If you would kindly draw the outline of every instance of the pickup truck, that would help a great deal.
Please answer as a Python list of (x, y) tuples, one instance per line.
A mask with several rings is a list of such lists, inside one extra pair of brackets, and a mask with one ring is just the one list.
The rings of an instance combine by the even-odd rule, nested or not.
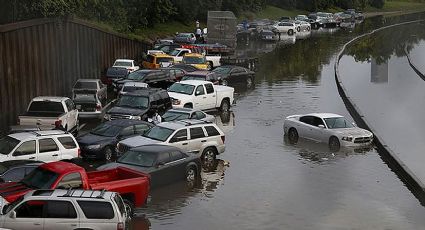
[[(191, 49), (183, 48), (177, 48), (170, 52), (170, 54), (173, 58), (175, 63), (184, 61), (183, 60), (183, 56), (186, 54), (193, 53)], [(222, 56), (215, 56), (205, 55), (205, 58), (210, 65), (211, 68), (215, 68), (216, 67), (221, 66), (221, 61), (220, 63), (221, 57)]]
[(75, 106), (73, 101), (66, 97), (48, 97), (44, 96), (42, 97), (37, 97), (33, 98), (24, 114), (18, 117), (18, 124), (26, 126), (36, 126), (43, 130), (58, 128), (71, 132), (78, 131), (78, 111)]
[(87, 172), (81, 167), (69, 162), (58, 161), (56, 162), (46, 163), (39, 166), (26, 176), (19, 182), (9, 182), (0, 184), (0, 201), (1, 209), (6, 204), (14, 201), (22, 197), (30, 191), (38, 189), (65, 189), (106, 190), (116, 192), (120, 194), (126, 206), (132, 209), (135, 207), (140, 207), (146, 202), (150, 187), (150, 175), (124, 167), (118, 167), (106, 170)]
[(75, 105), (79, 112), (79, 118), (98, 118), (102, 119), (105, 112), (109, 105), (107, 97), (107, 86), (102, 83), (99, 79), (79, 79), (75, 84), (72, 91), (73, 97), (73, 101)]
[(174, 83), (168, 90), (168, 95), (172, 98), (173, 108), (191, 108), (201, 110), (210, 110), (218, 108), (222, 111), (229, 111), (230, 107), (233, 102), (234, 98), (234, 88), (231, 87), (214, 85), (210, 81), (189, 80), (184, 81), (180, 81), (179, 83)]

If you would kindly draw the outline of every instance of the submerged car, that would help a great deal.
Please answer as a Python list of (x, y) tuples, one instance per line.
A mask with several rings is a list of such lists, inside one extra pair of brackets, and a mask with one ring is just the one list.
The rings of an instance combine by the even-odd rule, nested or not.
[(295, 142), (297, 141), (299, 137), (312, 140), (318, 142), (328, 143), (330, 148), (333, 150), (337, 150), (342, 146), (365, 146), (370, 145), (373, 141), (373, 134), (369, 131), (358, 127), (353, 123), (346, 120), (343, 116), (329, 113), (311, 113), (313, 114), (299, 115), (294, 115), (286, 117), (283, 127), (285, 135), (287, 135), (290, 141)]
[(99, 167), (100, 170), (110, 169), (120, 167), (124, 167), (148, 174), (151, 176), (151, 186), (156, 187), (161, 185), (165, 185), (179, 181), (186, 180), (187, 182), (194, 183), (197, 178), (200, 174), (201, 166), (201, 161), (198, 156), (188, 154), (176, 147), (164, 145), (158, 145), (152, 144), (130, 149), (123, 154), (117, 161), (116, 163), (110, 163)]

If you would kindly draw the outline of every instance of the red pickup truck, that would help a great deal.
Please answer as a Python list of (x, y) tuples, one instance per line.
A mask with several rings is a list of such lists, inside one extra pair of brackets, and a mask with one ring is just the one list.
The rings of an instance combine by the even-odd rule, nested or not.
[(40, 165), (29, 174), (21, 182), (10, 182), (0, 184), (0, 205), (4, 205), (7, 202), (12, 202), (23, 196), (30, 191), (37, 189), (66, 189), (75, 188), (97, 190), (105, 189), (111, 191), (119, 193), (122, 197), (127, 207), (132, 212), (134, 207), (141, 207), (146, 201), (149, 193), (150, 183), (150, 175), (123, 167), (119, 167), (112, 169), (91, 172), (87, 172), (81, 167), (71, 163), (58, 161)]

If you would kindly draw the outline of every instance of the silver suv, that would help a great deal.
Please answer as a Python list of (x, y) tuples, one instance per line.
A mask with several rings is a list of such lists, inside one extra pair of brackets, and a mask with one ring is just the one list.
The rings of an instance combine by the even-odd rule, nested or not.
[(120, 141), (117, 145), (116, 151), (118, 154), (122, 154), (131, 148), (151, 144), (160, 144), (174, 146), (179, 148), (189, 153), (197, 154), (202, 160), (211, 161), (215, 159), (216, 155), (223, 153), (225, 150), (225, 134), (213, 123), (197, 120), (182, 120), (180, 121), (164, 122), (159, 124), (148, 131), (142, 136), (136, 136)]
[(0, 228), (27, 230), (57, 229), (66, 230), (81, 229), (104, 230), (125, 230), (128, 219), (124, 204), (120, 196), (114, 192), (86, 190), (37, 190), (27, 194), (22, 198), (10, 204), (4, 206), (0, 220)]

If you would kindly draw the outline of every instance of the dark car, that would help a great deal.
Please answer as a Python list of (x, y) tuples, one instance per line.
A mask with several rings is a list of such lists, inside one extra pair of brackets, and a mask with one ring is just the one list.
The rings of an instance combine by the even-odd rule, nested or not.
[(167, 110), (172, 108), (172, 102), (166, 90), (159, 89), (155, 88), (146, 88), (140, 90), (125, 94), (120, 96), (117, 100), (113, 107), (108, 111), (106, 113), (104, 117), (105, 120), (123, 119), (146, 120), (150, 117), (157, 111), (161, 116)]
[(210, 71), (200, 70), (198, 71), (196, 71), (188, 73), (183, 77), (182, 78), (181, 80), (195, 80), (208, 81), (212, 82), (217, 85), (220, 83), (219, 78), (220, 76), (216, 73)]
[(187, 72), (192, 72), (200, 70), (201, 69), (199, 69), (194, 66), (186, 64), (173, 64), (173, 65), (169, 67), (171, 68), (176, 68), (181, 69)]
[(99, 167), (100, 170), (114, 168), (122, 166), (149, 174), (151, 177), (151, 186), (156, 187), (179, 181), (186, 180), (191, 183), (195, 182), (200, 174), (201, 166), (200, 158), (195, 155), (189, 155), (178, 148), (173, 146), (159, 145), (144, 145), (144, 146), (133, 148), (124, 153), (115, 163), (110, 163)]
[(0, 162), (0, 182), (17, 182), (21, 180), (27, 175), (40, 165), (44, 163), (45, 162), (26, 160), (12, 160), (10, 161)]
[(264, 41), (274, 41), (278, 40), (278, 37), (270, 30), (261, 30), (259, 34), (259, 39), (260, 39)]
[(146, 83), (151, 87), (161, 88), (165, 89), (169, 87), (174, 82), (170, 77), (169, 73), (166, 71), (158, 70), (145, 69), (141, 70), (138, 70), (131, 73), (125, 78), (123, 79), (115, 79), (112, 84), (114, 89), (114, 92), (119, 92), (124, 84), (124, 83), (129, 82), (141, 82)]
[(255, 73), (243, 67), (238, 66), (226, 65), (225, 66), (221, 66), (216, 68), (212, 72), (219, 74), (221, 84), (224, 85), (228, 85), (234, 83), (246, 83), (248, 87), (252, 86), (254, 82), (255, 78)]
[(138, 120), (121, 119), (104, 122), (86, 134), (77, 138), (77, 141), (80, 147), (81, 151), (81, 157), (88, 159), (104, 159), (108, 161), (112, 159), (115, 155), (116, 157), (115, 148), (116, 144), (121, 140), (135, 135), (141, 135), (154, 126), (153, 124)]
[(115, 79), (119, 79), (126, 78), (126, 77), (129, 73), (129, 72), (126, 68), (116, 67), (109, 67), (102, 76), (101, 80), (103, 84), (111, 85), (113, 80)]
[(167, 73), (169, 76), (171, 81), (176, 82), (176, 81), (180, 81), (182, 77), (186, 75), (187, 73), (188, 72), (183, 69), (174, 67), (168, 67), (164, 68), (160, 68), (160, 70), (167, 72)]

